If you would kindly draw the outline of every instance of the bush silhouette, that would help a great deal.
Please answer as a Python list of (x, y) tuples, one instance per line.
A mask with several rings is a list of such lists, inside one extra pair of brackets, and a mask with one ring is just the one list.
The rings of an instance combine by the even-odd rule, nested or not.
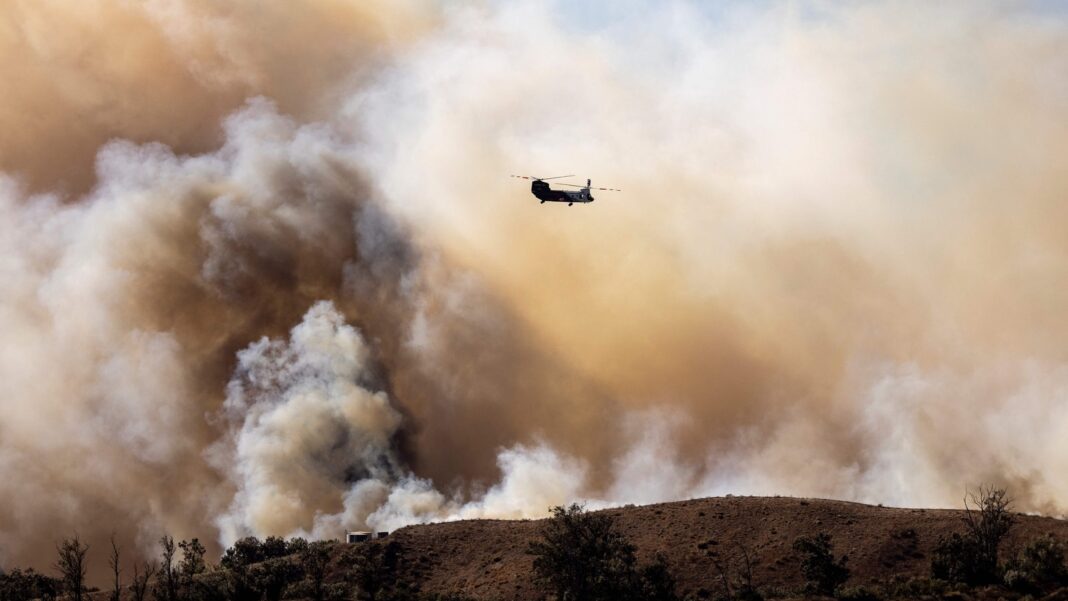
[(843, 556), (835, 561), (830, 535), (826, 533), (820, 533), (814, 537), (799, 537), (793, 544), (793, 549), (801, 554), (801, 571), (810, 586), (815, 592), (825, 595), (833, 595), (836, 589), (848, 580), (851, 571), (846, 567), (848, 556)]
[(979, 568), (980, 563), (978, 546), (973, 540), (958, 533), (954, 533), (948, 538), (941, 538), (933, 550), (931, 565), (931, 573), (934, 578), (954, 583), (975, 585), (983, 581), (982, 573)]
[(399, 589), (396, 577), (396, 572), (400, 549), (398, 544), (392, 541), (386, 544), (367, 542), (351, 546), (344, 555), (341, 561), (350, 567), (349, 574), (350, 583), (355, 586), (355, 600), (360, 601), (379, 601), (409, 598), (404, 591)]
[(550, 518), (543, 523), (541, 539), (530, 544), (527, 552), (535, 557), (534, 568), (537, 578), (549, 587), (558, 601), (620, 601), (652, 599), (659, 601), (672, 601), (676, 599), (675, 582), (661, 556), (654, 564), (638, 570), (634, 546), (616, 529), (614, 521), (609, 515), (588, 513), (583, 506), (576, 503), (567, 507), (559, 506), (552, 508)]
[(51, 601), (55, 599), (62, 585), (59, 580), (38, 573), (31, 568), (25, 570), (15, 569), (8, 573), (0, 572), (0, 601), (29, 601), (33, 599), (40, 599)]
[(325, 541), (319, 541), (304, 545), (300, 554), (301, 565), (307, 582), (308, 594), (313, 601), (324, 601), (326, 594), (324, 583), (328, 566), (330, 562), (333, 543)]
[(1006, 586), (1027, 593), (1036, 593), (1068, 584), (1068, 570), (1065, 566), (1065, 552), (1064, 545), (1049, 534), (1033, 540), (1010, 561), (1006, 567), (1004, 578)]

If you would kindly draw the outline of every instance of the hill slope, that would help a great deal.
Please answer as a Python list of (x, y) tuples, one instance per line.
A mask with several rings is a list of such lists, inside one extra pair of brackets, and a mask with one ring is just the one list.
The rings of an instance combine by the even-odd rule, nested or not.
[[(678, 582), (680, 594), (706, 596), (720, 592), (719, 573), (712, 564), (711, 553), (733, 562), (737, 571), (745, 548), (753, 562), (754, 584), (762, 587), (802, 585), (798, 562), (791, 547), (795, 538), (827, 531), (833, 538), (836, 556), (847, 552), (852, 575), (849, 584), (863, 584), (895, 576), (928, 575), (930, 553), (940, 536), (961, 530), (961, 510), (944, 510), (887, 508), (840, 501), (787, 498), (725, 497), (604, 510), (637, 547), (640, 561), (648, 561), (658, 552), (663, 553)], [(474, 520), (405, 527), (389, 537), (400, 549), (397, 577), (426, 593), (458, 593), (478, 599), (536, 600), (542, 595), (533, 582), (532, 558), (525, 553), (528, 544), (539, 536), (539, 521)], [(1062, 540), (1068, 539), (1068, 521), (1020, 515), (1003, 552), (1008, 552), (1039, 535), (1050, 532)]]

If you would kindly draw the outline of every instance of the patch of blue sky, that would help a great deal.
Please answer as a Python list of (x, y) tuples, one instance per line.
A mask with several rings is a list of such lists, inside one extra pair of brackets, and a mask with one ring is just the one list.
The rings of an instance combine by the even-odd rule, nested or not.
[[(868, 1), (863, 0), (845, 1), (815, 0), (548, 0), (563, 25), (568, 28), (583, 31), (595, 31), (612, 28), (635, 19), (645, 19), (667, 11), (676, 10), (681, 6), (691, 13), (707, 20), (712, 25), (730, 20), (740, 14), (756, 15), (785, 10), (794, 18), (802, 22), (832, 18), (839, 9), (852, 5), (877, 4), (898, 0)], [(996, 7), (1002, 9), (1018, 10), (1022, 14), (1027, 14), (1068, 19), (1068, 0), (1018, 0), (1014, 2), (986, 2), (975, 0), (976, 7)]]

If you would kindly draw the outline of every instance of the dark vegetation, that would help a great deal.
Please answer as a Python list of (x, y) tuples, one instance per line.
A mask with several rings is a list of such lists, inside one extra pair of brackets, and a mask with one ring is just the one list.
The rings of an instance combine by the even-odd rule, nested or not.
[[(833, 598), (849, 601), (877, 601), (881, 599), (1004, 599), (1018, 601), (1068, 599), (1068, 578), (1064, 542), (1049, 532), (1025, 538), (1013, 533), (1023, 518), (1012, 512), (1012, 501), (1003, 489), (983, 488), (967, 495), (956, 533), (947, 524), (923, 546), (918, 528), (893, 528), (878, 550), (881, 556), (920, 558), (930, 567), (926, 576), (915, 572), (881, 579), (857, 577), (851, 558), (864, 563), (866, 551), (834, 529), (786, 539), (784, 556), (772, 562), (730, 537), (723, 541), (701, 537), (687, 565), (644, 543), (643, 552), (631, 538), (641, 531), (623, 528), (618, 520), (619, 511), (589, 512), (580, 505), (553, 508), (550, 519), (530, 524), (531, 539), (516, 552), (527, 557), (526, 568), (514, 576), (535, 585), (530, 593), (519, 594), (521, 583), (516, 584), (515, 598), (540, 598), (560, 601), (759, 601), (782, 598)], [(0, 601), (142, 601), (464, 601), (479, 585), (476, 578), (501, 561), (501, 550), (487, 551), (487, 559), (462, 588), (423, 587), (434, 573), (435, 552), (413, 550), (402, 536), (350, 545), (332, 541), (309, 542), (302, 539), (244, 538), (225, 551), (217, 565), (207, 561), (205, 547), (196, 539), (177, 541), (167, 535), (160, 539), (157, 559), (122, 563), (123, 554), (113, 539), (105, 557), (109, 570), (106, 591), (85, 586), (90, 549), (76, 535), (57, 544), (53, 574), (41, 574), (31, 569), (0, 571)], [(498, 589), (489, 595), (476, 592), (479, 599), (507, 599)], [(770, 581), (768, 577), (785, 571), (794, 576)], [(706, 516), (702, 510), (701, 520), (723, 519), (723, 513)], [(848, 554), (835, 552), (835, 543), (844, 544)], [(703, 583), (680, 588), (684, 580)]]
[(532, 543), (527, 552), (535, 557), (533, 565), (536, 577), (561, 601), (673, 601), (677, 599), (674, 580), (662, 557), (645, 566), (639, 566), (636, 557), (636, 548), (618, 531), (612, 518), (606, 515), (589, 513), (581, 505), (573, 504), (568, 507), (556, 507), (552, 509), (552, 517), (544, 522), (540, 540)]
[(801, 556), (801, 571), (806, 580), (806, 586), (809, 591), (826, 596), (831, 596), (847, 581), (850, 575), (850, 571), (846, 566), (848, 555), (836, 560), (833, 554), (833, 547), (830, 536), (825, 533), (820, 533), (814, 537), (802, 537), (795, 540), (793, 547)]

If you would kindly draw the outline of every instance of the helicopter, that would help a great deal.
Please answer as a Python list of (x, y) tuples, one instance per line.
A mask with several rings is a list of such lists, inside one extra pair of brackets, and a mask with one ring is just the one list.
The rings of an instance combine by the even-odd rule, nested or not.
[(622, 191), (614, 188), (591, 188), (591, 180), (587, 179), (586, 186), (564, 183), (558, 183), (558, 185), (581, 188), (577, 191), (557, 190), (551, 188), (547, 180), (558, 179), (575, 176), (571, 175), (548, 177), (539, 177), (515, 175), (510, 176), (521, 179), (531, 180), (531, 193), (543, 203), (548, 202), (567, 202), (569, 207), (576, 203), (589, 203), (595, 200), (590, 190), (611, 191)]

